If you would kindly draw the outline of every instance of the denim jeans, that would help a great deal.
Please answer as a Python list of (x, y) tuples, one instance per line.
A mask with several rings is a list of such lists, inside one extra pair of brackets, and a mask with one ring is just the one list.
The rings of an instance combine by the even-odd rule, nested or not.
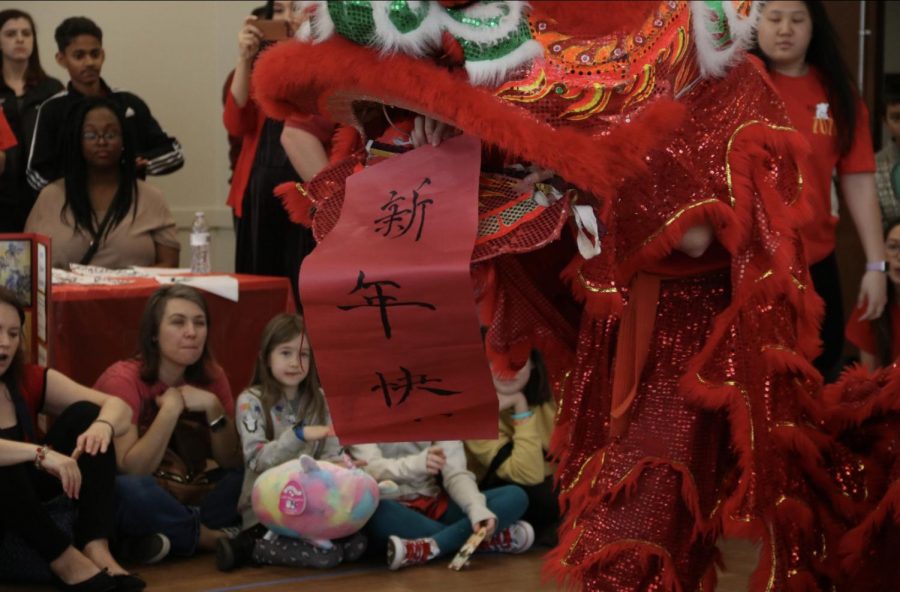
[(172, 554), (182, 556), (194, 555), (199, 540), (201, 524), (211, 529), (238, 525), (240, 521), (237, 505), (243, 481), (243, 470), (228, 470), (220, 469), (211, 473), (210, 478), (216, 480), (215, 488), (209, 493), (199, 507), (187, 506), (178, 501), (158, 484), (153, 476), (120, 475), (116, 477), (115, 491), (117, 532), (126, 536), (138, 536), (159, 533), (166, 535), (172, 544)]
[[(406, 540), (427, 537), (434, 538), (440, 551), (439, 556), (455, 554), (473, 532), (471, 521), (456, 503), (450, 500), (448, 509), (440, 519), (436, 521), (396, 501), (390, 500), (382, 500), (365, 528), (373, 548), (380, 550), (386, 547), (388, 536), (395, 535)], [(488, 508), (497, 516), (497, 532), (506, 528), (519, 519), (527, 509), (528, 498), (523, 489), (515, 485), (509, 485), (484, 491)]]

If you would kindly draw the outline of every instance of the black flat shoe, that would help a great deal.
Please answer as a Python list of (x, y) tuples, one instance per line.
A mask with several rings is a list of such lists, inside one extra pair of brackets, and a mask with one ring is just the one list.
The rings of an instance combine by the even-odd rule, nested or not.
[(104, 569), (87, 580), (74, 584), (67, 584), (57, 577), (54, 577), (56, 587), (60, 590), (68, 592), (113, 592), (118, 589), (114, 578), (108, 572)]
[(115, 583), (115, 592), (138, 592), (142, 590), (146, 587), (146, 582), (140, 578), (135, 574), (120, 574), (111, 576)]

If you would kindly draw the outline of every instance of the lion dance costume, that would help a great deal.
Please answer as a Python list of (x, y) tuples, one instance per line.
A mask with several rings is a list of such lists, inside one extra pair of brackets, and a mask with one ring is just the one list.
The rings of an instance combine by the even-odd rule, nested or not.
[[(549, 554), (545, 572), (561, 583), (589, 590), (713, 590), (719, 535), (750, 537), (763, 545), (751, 590), (900, 589), (887, 549), (900, 514), (895, 445), (898, 382), (891, 368), (873, 377), (855, 373), (822, 394), (821, 379), (808, 361), (816, 354), (821, 303), (813, 291), (796, 229), (810, 216), (802, 176), (805, 143), (793, 129), (761, 63), (746, 55), (758, 9), (751, 2), (649, 2), (365, 2), (301, 2), (311, 16), (301, 33), (307, 42), (282, 44), (262, 56), (253, 79), (260, 102), (272, 118), (314, 112), (347, 124), (336, 140), (331, 166), (306, 185), (288, 208), (324, 238), (340, 215), (344, 180), (368, 158), (357, 136), (376, 138), (389, 127), (373, 102), (428, 115), (480, 138), (486, 147), (479, 199), (479, 237), (471, 260), (477, 296), (493, 365), (514, 372), (538, 346), (555, 378), (560, 411), (554, 441), (564, 519), (558, 547)], [(504, 172), (513, 164), (550, 169), (558, 176), (520, 195)], [(676, 250), (688, 228), (711, 224), (715, 240), (695, 258)]]

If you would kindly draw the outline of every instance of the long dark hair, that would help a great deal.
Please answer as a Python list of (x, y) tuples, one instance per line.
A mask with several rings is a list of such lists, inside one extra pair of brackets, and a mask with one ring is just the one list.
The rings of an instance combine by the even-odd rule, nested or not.
[[(896, 300), (896, 290), (892, 281), (887, 280), (887, 302), (881, 317), (871, 321), (875, 336), (876, 341), (878, 361), (880, 366), (885, 366), (889, 365), (894, 361), (892, 355), (894, 337), (893, 332), (891, 316), (893, 306)], [(888, 223), (884, 233), (885, 241), (892, 230), (900, 225), (900, 218), (894, 218)]]
[[(815, 67), (823, 79), (837, 130), (839, 151), (843, 156), (851, 150), (857, 122), (857, 107), (858, 95), (849, 70), (842, 56), (837, 36), (827, 14), (824, 3), (820, 0), (804, 0), (811, 18), (812, 30), (810, 43), (806, 53), (806, 63)], [(750, 51), (766, 62), (767, 68), (771, 69), (771, 62), (759, 47), (758, 41)]]
[(0, 29), (8, 21), (14, 19), (27, 19), (31, 28), (33, 40), (33, 50), (28, 60), (28, 64), (25, 75), (25, 82), (26, 86), (33, 86), (44, 80), (47, 76), (42, 67), (40, 62), (36, 27), (30, 14), (18, 9), (7, 9), (0, 12)]
[[(259, 398), (267, 418), (272, 407), (283, 395), (282, 387), (272, 373), (269, 362), (270, 355), (275, 348), (300, 336), (306, 339), (307, 335), (303, 319), (297, 314), (282, 313), (270, 320), (262, 333), (258, 355), (249, 391)], [(324, 424), (327, 420), (327, 407), (320, 388), (320, 383), (313, 355), (310, 351), (308, 374), (299, 388), (301, 411), (298, 415), (302, 415), (304, 422), (311, 425)]]
[(92, 208), (88, 191), (88, 165), (84, 157), (82, 137), (84, 122), (88, 113), (97, 109), (107, 109), (115, 115), (121, 127), (123, 151), (119, 164), (119, 183), (114, 199), (110, 206), (111, 218), (105, 230), (106, 235), (124, 219), (134, 204), (135, 216), (137, 208), (137, 179), (135, 163), (134, 141), (125, 124), (125, 116), (120, 106), (107, 98), (99, 97), (86, 97), (77, 104), (69, 121), (64, 142), (66, 152), (64, 169), (65, 201), (60, 215), (64, 220), (66, 208), (70, 210), (74, 219), (75, 229), (82, 228), (88, 231), (94, 240), (103, 239), (97, 235), (99, 223)]
[(24, 370), (24, 353), (22, 345), (25, 320), (26, 316), (24, 308), (15, 293), (10, 289), (0, 286), (0, 304), (7, 304), (15, 309), (20, 322), (20, 342), (19, 346), (14, 354), (10, 365), (0, 379), (6, 386), (12, 399), (18, 424), (29, 441), (35, 441), (35, 433), (31, 415), (20, 393), (20, 385)]
[(532, 350), (530, 357), (532, 364), (532, 369), (528, 381), (522, 391), (529, 406), (539, 406), (551, 399), (551, 392), (547, 375), (546, 366), (540, 353), (536, 350)]
[(139, 349), (137, 357), (141, 360), (141, 379), (145, 382), (153, 384), (158, 380), (161, 354), (158, 340), (159, 330), (167, 303), (173, 299), (182, 299), (195, 304), (202, 310), (207, 326), (207, 336), (201, 356), (196, 362), (185, 369), (185, 381), (200, 384), (208, 384), (213, 381), (209, 371), (216, 365), (209, 347), (209, 332), (211, 328), (211, 320), (206, 300), (199, 291), (192, 287), (181, 284), (171, 284), (159, 288), (148, 300), (141, 318), (139, 329)]

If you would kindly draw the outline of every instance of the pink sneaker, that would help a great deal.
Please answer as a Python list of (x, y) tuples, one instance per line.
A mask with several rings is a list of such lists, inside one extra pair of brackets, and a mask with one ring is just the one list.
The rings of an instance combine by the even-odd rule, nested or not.
[(439, 552), (438, 546), (434, 540), (430, 538), (410, 539), (403, 539), (392, 534), (389, 538), (387, 548), (387, 561), (389, 569), (394, 570), (413, 565), (422, 564), (437, 556)]
[(491, 539), (482, 542), (478, 549), (481, 552), (488, 552), (511, 553), (515, 554), (522, 553), (530, 549), (534, 542), (535, 538), (533, 527), (527, 522), (520, 520), (511, 525), (507, 528), (494, 534)]

